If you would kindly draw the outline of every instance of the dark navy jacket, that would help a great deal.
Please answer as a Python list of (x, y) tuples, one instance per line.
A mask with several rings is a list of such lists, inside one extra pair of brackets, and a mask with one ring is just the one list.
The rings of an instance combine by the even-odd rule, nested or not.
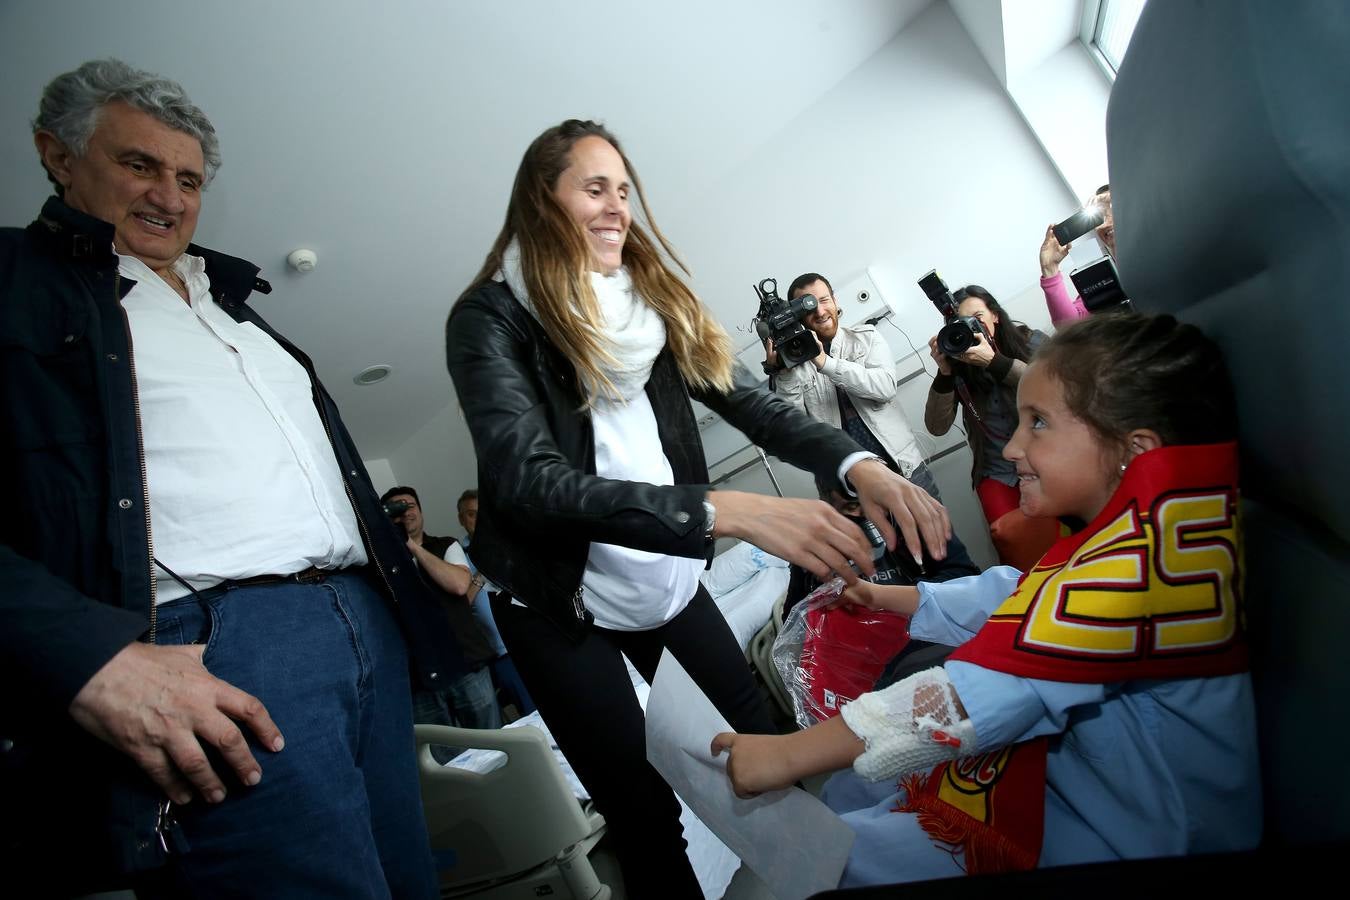
[[(132, 640), (154, 641), (148, 499), (141, 448), (130, 331), (120, 302), (135, 283), (119, 275), (111, 226), (50, 199), (28, 229), (0, 229), (0, 584), (0, 793), (7, 806), (3, 836), (6, 855), (39, 827), (20, 807), (26, 790), (40, 807), (63, 814), (60, 842), (73, 851), (71, 819), (90, 824), (90, 839), (113, 838), (106, 848), (80, 847), (79, 855), (125, 870), (155, 864), (159, 842), (153, 835), (157, 790), (122, 755), (76, 729), (65, 711), (89, 678)], [(250, 293), (271, 291), (255, 265), (193, 245), (188, 252), (204, 257), (214, 299), (233, 319), (254, 323), (299, 361), (311, 378), (316, 406), (329, 434), (371, 563), (372, 580), (393, 604), (410, 646), (415, 671), (429, 687), (448, 683), (463, 665), (402, 541), (381, 508), (361, 458), (308, 357), (269, 327), (246, 303)], [(62, 803), (61, 784), (71, 787), (70, 806)]]

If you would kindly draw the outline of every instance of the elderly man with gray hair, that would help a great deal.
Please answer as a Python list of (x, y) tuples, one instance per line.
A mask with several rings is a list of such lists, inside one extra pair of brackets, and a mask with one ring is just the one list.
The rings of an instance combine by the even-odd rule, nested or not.
[(0, 788), (5, 798), (3, 845), (7, 871), (37, 872), (58, 890), (101, 890), (129, 872), (172, 896), (433, 897), (439, 892), (418, 794), (408, 666), (429, 687), (450, 680), (462, 662), (437, 635), (435, 607), (368, 479), (361, 458), (308, 358), (266, 324), (246, 301), (271, 290), (254, 264), (191, 244), (205, 189), (221, 162), (215, 130), (178, 84), (107, 59), (86, 64), (47, 85), (34, 126), (35, 147), (56, 192), (27, 230), (0, 229), (0, 496), (7, 514), (0, 525), (0, 739)]

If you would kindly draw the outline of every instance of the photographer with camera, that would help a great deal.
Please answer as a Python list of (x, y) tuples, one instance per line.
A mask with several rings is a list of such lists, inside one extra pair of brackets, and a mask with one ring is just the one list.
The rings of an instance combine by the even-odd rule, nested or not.
[(1091, 216), (1085, 223), (1098, 222), (1091, 230), (1103, 254), (1111, 259), (1115, 257), (1114, 227), (1109, 184), (1103, 184), (1076, 215), (1058, 226), (1049, 224), (1039, 252), (1041, 275), (1040, 284), (1045, 296), (1052, 323), (1057, 326), (1063, 322), (1087, 316), (1090, 312), (1080, 296), (1071, 296), (1060, 266), (1072, 247), (1072, 237), (1062, 241), (1061, 236), (1067, 237), (1075, 228), (1056, 234), (1056, 229), (1071, 225), (1076, 219)]
[[(840, 310), (828, 279), (818, 273), (804, 273), (790, 283), (787, 304), (805, 330), (791, 338), (791, 345), (776, 346), (773, 334), (783, 335), (783, 329), (771, 330), (766, 343), (765, 371), (773, 376), (773, 391), (806, 411), (813, 418), (840, 427), (864, 449), (876, 455), (892, 469), (940, 500), (936, 482), (925, 465), (915, 436), (899, 403), (893, 353), (873, 325), (840, 326)], [(769, 303), (761, 293), (761, 316)]]
[[(472, 605), (485, 580), (457, 561), (464, 559), (454, 538), (433, 536), (425, 533), (420, 501), (414, 488), (398, 485), (386, 491), (381, 498), (386, 514), (405, 531), (408, 547), (426, 584), (437, 598), (447, 620), (448, 630), (446, 637), (457, 644), (469, 669), (462, 676), (435, 690), (413, 690), (414, 723), (453, 725), (472, 728), (496, 729), (503, 725), (489, 666), (496, 655), (489, 640), (472, 609)], [(445, 751), (432, 749), (443, 763)]]
[(945, 435), (952, 426), (959, 399), (972, 458), (972, 482), (985, 515), (1000, 562), (1026, 572), (1059, 536), (1055, 519), (1031, 519), (1021, 512), (1017, 473), (1013, 464), (1003, 457), (1003, 450), (1017, 425), (1016, 389), (1029, 360), (1046, 335), (1013, 320), (986, 289), (972, 283), (950, 294), (955, 316), (941, 332), (929, 340), (930, 351), (939, 369), (930, 388), (925, 409), (925, 426), (933, 435)]

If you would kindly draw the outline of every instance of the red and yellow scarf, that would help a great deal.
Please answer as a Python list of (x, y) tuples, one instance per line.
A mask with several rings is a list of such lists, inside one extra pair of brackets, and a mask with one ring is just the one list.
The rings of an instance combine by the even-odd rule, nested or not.
[[(1240, 554), (1237, 521), (1237, 449), (1234, 443), (1161, 447), (1134, 458), (1104, 510), (1082, 530), (1055, 543), (972, 639), (949, 657), (1022, 677), (1076, 683), (1107, 683), (1133, 680), (1213, 677), (1246, 671), (1248, 662), (1240, 600)], [(963, 852), (968, 873), (1034, 868), (1040, 854), (1043, 824), (1046, 741), (1042, 738), (942, 765), (931, 772), (911, 774), (900, 782), (909, 798), (897, 811), (914, 812), (927, 833), (937, 841)]]

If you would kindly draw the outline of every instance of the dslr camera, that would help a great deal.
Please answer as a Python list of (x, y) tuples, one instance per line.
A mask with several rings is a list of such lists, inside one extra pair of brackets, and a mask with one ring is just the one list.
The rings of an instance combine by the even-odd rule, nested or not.
[(947, 322), (937, 334), (937, 346), (940, 352), (949, 357), (957, 357), (987, 337), (981, 322), (973, 316), (960, 317), (957, 313), (957, 305), (951, 292), (936, 270), (931, 270), (918, 281), (919, 286)]
[(810, 294), (802, 294), (790, 301), (784, 300), (778, 295), (776, 279), (766, 277), (755, 286), (760, 303), (754, 322), (756, 331), (762, 340), (772, 340), (782, 366), (789, 369), (817, 356), (820, 351), (815, 335), (801, 321), (818, 308), (817, 298)]

